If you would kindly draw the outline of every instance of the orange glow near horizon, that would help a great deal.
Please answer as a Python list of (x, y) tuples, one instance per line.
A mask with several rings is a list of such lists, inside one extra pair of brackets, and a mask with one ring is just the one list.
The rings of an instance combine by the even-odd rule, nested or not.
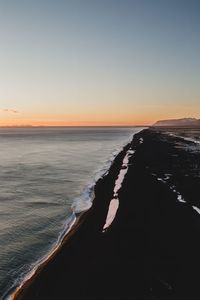
[[(157, 121), (163, 119), (176, 119), (188, 116), (185, 112), (180, 113), (175, 113), (160, 111), (145, 112), (141, 113), (140, 111), (134, 113), (115, 113), (108, 111), (103, 114), (98, 113), (94, 112), (86, 114), (87, 113), (59, 114), (60, 113), (55, 114), (51, 113), (52, 114), (37, 114), (26, 112), (16, 112), (13, 110), (5, 110), (0, 112), (0, 127), (10, 127), (41, 126), (136, 126), (141, 125), (148, 126), (153, 124)], [(191, 113), (190, 116), (199, 118), (198, 116)]]
[[(2, 1), (0, 13), (1, 19), (1, 48), (0, 55), (1, 61), (0, 76), (1, 80), (0, 97), (0, 126), (118, 126), (151, 125), (159, 120), (168, 119), (176, 119), (188, 117), (200, 118), (199, 59), (200, 48), (199, 37), (199, 4), (191, 6), (189, 2), (180, 9), (179, 5), (157, 5), (157, 1), (153, 4), (149, 1), (136, 5), (131, 1), (105, 1), (106, 5), (102, 5), (103, 1), (61, 1), (27, 1), (26, 6), (23, 1), (11, 1), (17, 4), (12, 10), (10, 6), (10, 1)], [(37, 12), (37, 21), (34, 13)]]
[(93, 114), (87, 116), (81, 115), (39, 115), (22, 115), (19, 113), (17, 114), (10, 114), (7, 116), (3, 115), (0, 118), (0, 127), (12, 126), (13, 127), (18, 126), (16, 127), (33, 126), (131, 126), (144, 125), (148, 126), (154, 123), (154, 119), (146, 118), (143, 119), (141, 118), (129, 115), (123, 116), (122, 115), (118, 116), (113, 114), (108, 115), (100, 116)]
[(0, 127), (18, 127), (33, 126), (37, 127), (42, 126), (59, 126), (57, 127), (62, 126), (134, 126), (143, 125), (147, 126), (152, 124), (145, 121), (131, 122), (114, 122), (92, 121), (48, 121), (22, 120), (18, 120), (20, 121), (12, 122), (0, 122)]
[(63, 118), (59, 119), (58, 117), (54, 118), (48, 118), (47, 116), (43, 116), (43, 118), (37, 118), (39, 117), (31, 118), (10, 118), (0, 119), (0, 127), (41, 127), (46, 127), (50, 126), (54, 127), (75, 126), (141, 126), (150, 126), (159, 120), (164, 119), (182, 118), (182, 116), (176, 117), (173, 116), (171, 117), (164, 116), (160, 118), (155, 116), (155, 117), (152, 116), (140, 118), (131, 118), (130, 116), (126, 118), (119, 118), (112, 116), (108, 119), (98, 118), (87, 118), (89, 119), (83, 118)]

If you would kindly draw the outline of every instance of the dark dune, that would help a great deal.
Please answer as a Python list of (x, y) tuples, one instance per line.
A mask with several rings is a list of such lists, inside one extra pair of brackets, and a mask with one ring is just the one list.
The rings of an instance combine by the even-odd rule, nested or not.
[[(137, 300), (156, 299), (160, 300), (165, 299), (200, 299), (199, 285), (200, 279), (198, 274), (200, 269), (200, 216), (192, 206), (199, 206), (200, 179), (199, 175), (200, 165), (200, 152), (190, 151), (183, 140), (153, 129), (147, 129), (136, 135), (131, 144), (132, 149), (136, 150), (135, 154), (131, 157), (128, 171), (119, 194), (120, 202), (118, 212), (112, 224), (106, 232), (102, 232), (105, 222), (110, 200), (112, 199), (114, 184), (120, 169), (125, 154), (130, 144), (117, 156), (107, 175), (97, 183), (95, 191), (95, 198), (92, 208), (82, 216), (80, 226), (63, 244), (59, 250), (47, 263), (43, 265), (34, 277), (21, 288), (14, 298), (18, 300), (71, 299), (102, 299), (133, 299)], [(177, 194), (171, 189), (175, 185), (186, 203), (177, 201)], [(169, 179), (164, 182), (157, 178), (163, 179), (169, 173)]]

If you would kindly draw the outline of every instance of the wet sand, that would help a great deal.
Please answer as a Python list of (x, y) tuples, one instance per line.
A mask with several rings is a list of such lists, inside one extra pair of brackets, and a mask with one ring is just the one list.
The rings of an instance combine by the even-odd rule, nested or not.
[[(200, 279), (198, 274), (200, 269), (199, 257), (200, 253), (200, 215), (193, 207), (200, 208), (200, 152), (196, 151), (191, 141), (184, 141), (178, 137), (166, 135), (164, 130), (147, 129), (136, 135), (131, 143), (116, 158), (107, 175), (97, 183), (95, 190), (95, 197), (92, 208), (82, 216), (74, 231), (65, 240), (60, 248), (19, 291), (13, 298), (19, 300), (72, 299), (123, 299), (134, 299), (138, 300), (155, 299), (199, 299), (200, 295), (199, 286)], [(128, 171), (118, 194), (119, 198), (119, 206), (115, 219), (109, 228), (103, 232), (109, 206), (112, 199), (115, 182), (120, 171), (124, 157), (130, 147), (136, 152), (130, 158)]]

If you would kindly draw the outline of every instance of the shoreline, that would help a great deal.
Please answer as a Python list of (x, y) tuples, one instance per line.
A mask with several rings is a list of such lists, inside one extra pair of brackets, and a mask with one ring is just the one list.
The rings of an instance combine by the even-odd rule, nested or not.
[[(47, 252), (47, 254), (37, 261), (30, 270), (23, 276), (22, 280), (18, 281), (11, 286), (9, 290), (2, 295), (2, 299), (7, 300), (13, 299), (14, 296), (11, 296), (23, 287), (26, 283), (28, 281), (37, 274), (38, 270), (42, 266), (49, 262), (54, 255), (54, 252), (57, 253), (67, 237), (70, 232), (74, 226), (79, 226), (79, 218), (90, 210), (92, 205), (93, 205), (95, 188), (99, 180), (103, 179), (104, 176), (106, 176), (115, 160), (120, 153), (124, 151), (125, 148), (129, 145), (133, 138), (135, 134), (131, 134), (128, 138), (126, 142), (123, 143), (120, 147), (116, 149), (112, 152), (110, 157), (105, 161), (100, 169), (98, 169), (93, 178), (88, 184), (80, 196), (80, 200), (82, 194), (84, 195), (86, 191), (88, 195), (88, 199), (91, 203), (90, 207), (82, 210), (77, 210), (78, 204), (76, 204), (76, 198), (72, 205), (72, 212), (66, 221), (74, 216), (75, 220), (75, 224), (73, 225), (74, 220), (70, 220), (67, 224), (67, 230), (60, 231), (59, 237), (52, 248)], [(76, 232), (76, 227), (75, 230)]]
[(75, 218), (74, 223), (70, 226), (68, 231), (67, 232), (64, 236), (61, 242), (56, 246), (55, 247), (49, 255), (37, 266), (35, 270), (30, 271), (30, 275), (28, 274), (19, 286), (15, 288), (14, 292), (9, 295), (9, 293), (5, 298), (5, 299), (12, 300), (16, 299), (19, 295), (20, 297), (21, 290), (27, 289), (29, 286), (34, 280), (34, 278), (38, 276), (43, 269), (57, 254), (63, 246), (70, 238), (79, 228), (86, 217), (88, 211), (84, 211), (84, 212), (77, 214)]
[[(25, 277), (20, 284), (20, 285), (15, 288), (11, 288), (11, 292), (8, 291), (7, 295), (2, 299), (9, 300), (20, 299), (22, 293), (31, 285), (34, 280), (42, 271), (48, 264), (51, 260), (53, 260), (56, 256), (75, 233), (76, 233), (83, 223), (92, 209), (95, 201), (95, 191), (100, 182), (104, 180), (105, 177), (109, 175), (110, 169), (112, 169), (113, 165), (119, 164), (123, 159), (123, 155), (126, 156), (126, 151), (130, 145), (131, 141), (127, 141), (127, 143), (123, 145), (121, 150), (119, 150), (117, 154), (113, 154), (113, 159), (110, 165), (106, 171), (95, 181), (93, 188), (93, 200), (91, 200), (91, 206), (89, 209), (79, 212), (72, 211), (75, 216), (75, 220), (69, 223), (69, 227), (66, 233), (64, 233), (63, 237), (59, 243), (55, 245), (55, 249), (54, 247), (47, 256), (42, 259), (40, 263), (33, 268)], [(120, 165), (117, 167), (120, 168)]]
[[(12, 299), (17, 300), (50, 300), (68, 298), (88, 300), (115, 300), (131, 299), (144, 300), (156, 300), (197, 299), (196, 295), (200, 296), (198, 274), (200, 266), (199, 260), (200, 244), (198, 238), (200, 231), (200, 205), (198, 199), (200, 192), (200, 153), (199, 148), (190, 148), (191, 142), (182, 139), (154, 129), (146, 129), (134, 135), (132, 142), (125, 147), (118, 155), (111, 166), (108, 173), (104, 178), (100, 179), (95, 187), (95, 198), (92, 206), (82, 217), (82, 221), (56, 254), (40, 271), (27, 286), (23, 286)], [(114, 219), (109, 227), (103, 232), (117, 177), (122, 167), (124, 157), (130, 148), (135, 151), (128, 162), (128, 170), (118, 193), (119, 205)]]

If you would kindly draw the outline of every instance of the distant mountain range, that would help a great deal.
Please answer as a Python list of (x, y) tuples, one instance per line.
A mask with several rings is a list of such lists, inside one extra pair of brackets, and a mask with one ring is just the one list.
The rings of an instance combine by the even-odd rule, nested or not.
[(153, 126), (158, 127), (200, 127), (200, 119), (192, 118), (183, 118), (181, 119), (177, 119), (161, 120), (157, 121)]

